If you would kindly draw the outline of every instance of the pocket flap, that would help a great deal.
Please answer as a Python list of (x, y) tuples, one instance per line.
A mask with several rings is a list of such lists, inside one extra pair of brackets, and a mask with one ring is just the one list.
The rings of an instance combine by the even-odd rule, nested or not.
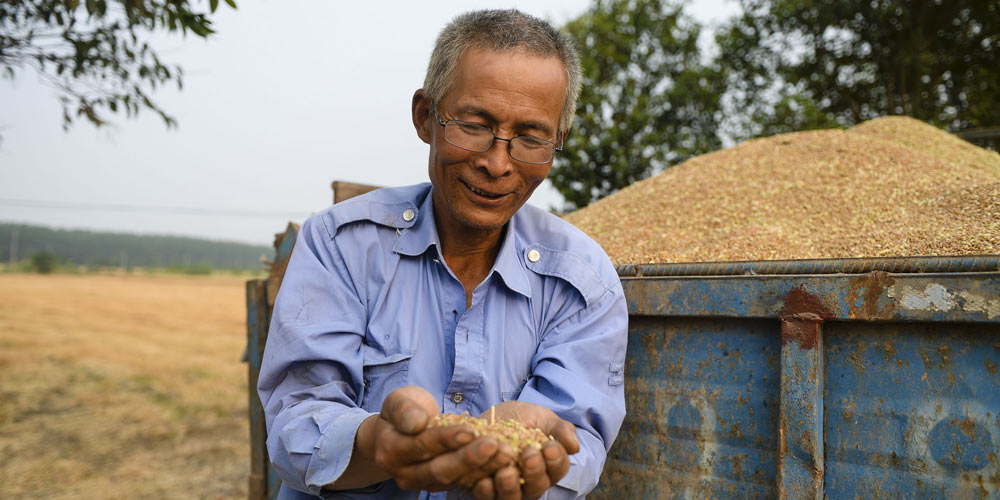
[(363, 362), (364, 366), (374, 366), (394, 363), (405, 360), (412, 357), (412, 352), (400, 350), (390, 353), (386, 353), (377, 348), (371, 347), (367, 345), (363, 345)]

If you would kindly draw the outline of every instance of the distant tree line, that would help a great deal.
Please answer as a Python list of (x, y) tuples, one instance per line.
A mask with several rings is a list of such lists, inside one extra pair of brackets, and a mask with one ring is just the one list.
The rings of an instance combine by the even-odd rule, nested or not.
[(0, 223), (0, 263), (9, 263), (14, 252), (14, 261), (30, 261), (35, 269), (40, 265), (51, 270), (57, 263), (95, 267), (156, 268), (257, 270), (262, 268), (260, 256), (270, 257), (274, 250), (266, 246), (217, 241), (185, 237), (142, 235), (118, 233), (52, 229), (38, 226)]

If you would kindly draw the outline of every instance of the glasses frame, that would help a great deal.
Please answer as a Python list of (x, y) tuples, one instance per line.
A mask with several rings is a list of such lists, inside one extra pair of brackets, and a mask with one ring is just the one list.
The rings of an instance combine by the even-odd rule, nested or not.
[[(499, 137), (488, 127), (475, 123), (462, 120), (451, 119), (446, 121), (442, 119), (438, 111), (435, 106), (434, 113), (435, 117), (439, 125), (446, 129), (448, 124), (453, 123), (474, 127), (482, 129), (491, 134), (493, 138), (486, 149), (480, 150), (476, 150), (455, 144), (447, 139), (447, 132), (445, 135), (445, 141), (451, 145), (467, 151), (481, 153), (489, 151), (494, 145), (497, 140), (506, 142), (508, 156), (513, 160), (522, 163), (536, 165), (542, 165), (547, 164), (553, 161), (557, 152), (563, 150), (562, 146), (552, 141), (534, 136), (523, 135), (519, 135), (509, 138), (503, 138)], [(512, 155), (512, 141), (522, 137), (542, 141), (553, 146), (552, 156), (547, 160), (543, 162), (535, 162), (527, 161), (516, 158)]]

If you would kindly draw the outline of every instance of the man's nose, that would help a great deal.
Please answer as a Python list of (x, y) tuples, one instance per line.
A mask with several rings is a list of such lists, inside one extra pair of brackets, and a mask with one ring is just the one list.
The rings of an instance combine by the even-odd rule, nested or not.
[(510, 174), (514, 168), (513, 161), (508, 152), (509, 144), (507, 141), (497, 138), (494, 142), (491, 148), (482, 154), (483, 161), (481, 165), (491, 177), (501, 177)]

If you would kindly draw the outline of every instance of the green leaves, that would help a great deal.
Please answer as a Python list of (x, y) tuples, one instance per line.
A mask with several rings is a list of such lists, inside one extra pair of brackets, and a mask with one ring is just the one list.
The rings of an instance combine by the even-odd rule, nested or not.
[[(81, 5), (80, 0), (24, 0), (16, 2), (0, 2), (0, 70), (13, 79), (16, 69), (25, 64), (33, 66), (47, 83), (54, 87), (63, 106), (64, 129), (80, 116), (98, 127), (107, 124), (106, 114), (122, 111), (129, 117), (134, 117), (142, 110), (149, 110), (159, 115), (169, 127), (177, 123), (151, 98), (151, 93), (164, 84), (173, 81), (182, 89), (182, 74), (179, 68), (172, 68), (163, 63), (145, 41), (155, 31), (191, 33), (204, 39), (215, 33), (208, 14), (216, 12), (218, 0), (209, 0), (209, 12), (201, 12), (194, 2), (187, 0), (84, 0), (81, 12), (77, 12)], [(234, 0), (226, 0), (226, 4), (235, 9)]]
[(581, 58), (583, 82), (574, 126), (548, 178), (564, 196), (570, 209), (580, 207), (692, 156), (716, 149), (721, 143), (717, 135), (722, 89), (718, 84), (722, 78), (719, 70), (702, 64), (697, 44), (701, 26), (683, 14), (681, 5), (661, 0), (615, 0), (597, 2), (585, 13), (565, 26), (566, 33), (576, 42)]
[(906, 115), (952, 129), (1000, 124), (1000, 0), (968, 0), (945, 2), (930, 0), (741, 0), (745, 15), (729, 24), (717, 38), (720, 48), (719, 64), (731, 69), (729, 86), (736, 98), (736, 108), (746, 110), (745, 118), (737, 120), (742, 138), (839, 124), (846, 127), (881, 115)]

